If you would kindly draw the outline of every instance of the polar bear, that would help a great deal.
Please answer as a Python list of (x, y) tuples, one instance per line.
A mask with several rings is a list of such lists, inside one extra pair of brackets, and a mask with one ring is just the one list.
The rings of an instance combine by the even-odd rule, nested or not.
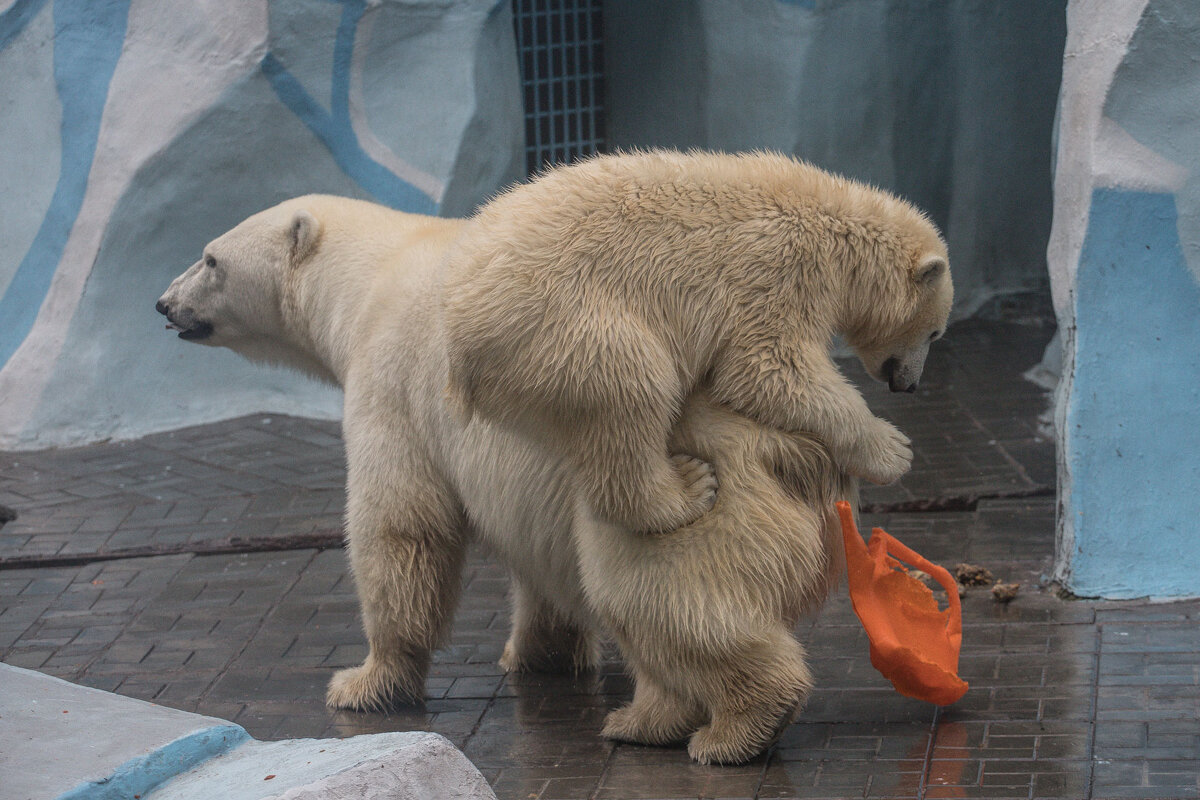
[(834, 501), (856, 495), (855, 482), (840, 472), (816, 437), (768, 429), (697, 393), (686, 401), (670, 445), (716, 466), (724, 481), (711, 513), (684, 529), (649, 537), (594, 517), (578, 492), (569, 460), (479, 416), (467, 422), (447, 398), (448, 360), (443, 305), (446, 252), (471, 223), (406, 214), (356, 200), (308, 195), (259, 213), (207, 245), (200, 260), (174, 281), (156, 304), (182, 340), (232, 349), (252, 359), (289, 365), (344, 388), (344, 435), (348, 465), (346, 538), (370, 651), (363, 665), (334, 674), (326, 698), (332, 708), (365, 709), (421, 700), (431, 652), (444, 637), (455, 605), (466, 545), (477, 537), (506, 564), (514, 580), (513, 625), (500, 662), (506, 670), (585, 670), (597, 664), (599, 637), (614, 636), (636, 680), (633, 702), (609, 714), (603, 733), (610, 738), (657, 744), (690, 739), (689, 751), (700, 762), (739, 762), (768, 746), (809, 692), (812, 680), (792, 631), (798, 615), (822, 600), (840, 566)]
[(451, 390), (467, 411), (521, 430), (571, 458), (588, 501), (603, 518), (636, 531), (670, 530), (694, 521), (713, 503), (715, 482), (712, 471), (688, 454), (672, 453), (666, 442), (685, 399), (704, 385), (715, 400), (775, 429), (813, 432), (826, 443), (841, 469), (877, 483), (890, 483), (907, 471), (912, 459), (909, 440), (889, 423), (874, 416), (829, 358), (832, 336), (842, 333), (871, 375), (898, 391), (915, 391), (930, 343), (945, 331), (953, 294), (945, 244), (928, 217), (893, 196), (779, 155), (649, 152), (601, 157), (556, 169), (487, 203), (453, 249), (446, 305), (450, 340)]

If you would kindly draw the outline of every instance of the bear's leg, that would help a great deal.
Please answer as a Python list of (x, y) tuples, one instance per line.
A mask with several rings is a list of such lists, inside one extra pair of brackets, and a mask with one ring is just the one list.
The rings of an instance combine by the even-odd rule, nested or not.
[(699, 729), (690, 739), (688, 749), (691, 756), (701, 764), (738, 764), (752, 759), (774, 743), (784, 731), (812, 688), (812, 678), (805, 662), (802, 646), (781, 625), (768, 638), (733, 656), (704, 682), (715, 690), (711, 700), (711, 718), (709, 724)]
[(347, 425), (348, 483), (347, 523), (349, 554), (370, 651), (362, 666), (340, 671), (330, 681), (326, 699), (329, 707), (360, 710), (381, 709), (399, 703), (420, 703), (424, 696), (424, 681), (432, 651), (444, 637), (456, 602), (466, 545), (466, 525), (455, 499), (430, 465), (401, 451), (404, 443), (388, 440), (389, 453), (378, 453), (379, 434), (359, 436), (353, 425)]
[(664, 409), (632, 408), (591, 420), (580, 426), (573, 442), (579, 484), (593, 511), (600, 516), (636, 532), (659, 532), (675, 530), (693, 522), (713, 507), (719, 479), (708, 462), (685, 454), (668, 455), (666, 442), (670, 424)]
[[(490, 400), (482, 401), (494, 409), (501, 402), (506, 410), (493, 416), (523, 418), (522, 427), (573, 461), (579, 485), (591, 509), (600, 517), (637, 532), (673, 530), (696, 520), (713, 506), (717, 481), (710, 465), (689, 455), (671, 456), (667, 441), (687, 391), (674, 355), (653, 331), (620, 309), (596, 302), (585, 307), (578, 318), (553, 318), (544, 324), (545, 330), (528, 350), (523, 350), (516, 374), (489, 379)], [(570, 332), (587, 331), (587, 336), (571, 338)]]
[(512, 630), (499, 663), (508, 672), (522, 672), (579, 673), (595, 668), (599, 660), (599, 646), (592, 631), (569, 622), (533, 591), (514, 579)]
[(711, 392), (714, 399), (773, 428), (791, 432), (804, 431), (814, 433), (824, 441), (838, 465), (849, 474), (883, 485), (899, 479), (910, 467), (912, 459), (911, 441), (890, 423), (874, 415), (855, 386), (842, 375), (823, 348), (817, 348), (793, 336), (789, 339), (729, 345), (711, 371)]
[(704, 709), (666, 691), (642, 672), (637, 672), (634, 696), (630, 703), (609, 713), (606, 718), (602, 734), (605, 738), (641, 744), (663, 746), (681, 742), (707, 721)]

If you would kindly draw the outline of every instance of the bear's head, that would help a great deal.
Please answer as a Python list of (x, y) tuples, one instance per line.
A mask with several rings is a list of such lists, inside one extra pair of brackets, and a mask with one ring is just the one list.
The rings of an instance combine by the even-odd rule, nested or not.
[(201, 344), (226, 347), (256, 361), (288, 361), (278, 350), (287, 337), (284, 322), (284, 306), (289, 274), (312, 255), (320, 243), (322, 227), (318, 219), (301, 205), (292, 201), (258, 213), (206, 245), (200, 259), (175, 279), (157, 302), (156, 310), (168, 318), (167, 328), (178, 332), (178, 338)]
[(892, 392), (915, 392), (922, 374), (929, 346), (945, 332), (953, 300), (953, 287), (945, 247), (938, 238), (935, 244), (906, 254), (898, 279), (900, 286), (890, 288), (891, 299), (878, 298), (861, 323), (847, 333), (847, 338), (871, 378), (887, 383)]

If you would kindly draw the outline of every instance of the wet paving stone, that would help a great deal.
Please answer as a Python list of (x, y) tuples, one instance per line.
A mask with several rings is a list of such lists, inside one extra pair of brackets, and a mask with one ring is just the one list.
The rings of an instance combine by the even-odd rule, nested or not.
[[(332, 550), (234, 556), (172, 556), (48, 570), (5, 572), (0, 618), (20, 630), (2, 652), (4, 662), (39, 668), (75, 681), (176, 707), (233, 719), (259, 738), (350, 735), (393, 730), (433, 730), (448, 736), (480, 767), (502, 797), (1194, 797), (1200, 761), (1200, 691), (1187, 618), (1200, 611), (1200, 602), (1159, 604), (1144, 613), (1163, 622), (1139, 623), (1136, 637), (1127, 620), (1139, 606), (1062, 600), (1036, 588), (999, 616), (987, 601), (967, 603), (962, 671), (973, 687), (959, 704), (943, 710), (899, 696), (869, 665), (865, 642), (841, 595), (797, 630), (810, 653), (818, 685), (807, 707), (768, 755), (738, 769), (692, 765), (682, 749), (613, 745), (597, 736), (606, 712), (628, 699), (632, 688), (611, 648), (603, 671), (581, 676), (503, 675), (493, 660), (506, 635), (503, 572), (479, 553), (468, 564), (463, 606), (470, 609), (494, 608), (497, 614), (469, 613), (459, 619), (448, 647), (436, 654), (424, 707), (383, 714), (330, 713), (321, 702), (325, 684), (334, 669), (355, 664), (365, 653), (343, 553)], [(100, 614), (75, 609), (79, 596), (110, 603)], [(1014, 613), (1026, 601), (1035, 613)], [(1098, 622), (1101, 613), (1121, 621)]]
[[(913, 397), (863, 383), (869, 403), (912, 436), (917, 453), (913, 471), (897, 486), (864, 489), (864, 527), (878, 525), (942, 564), (978, 563), (1023, 587), (1011, 605), (993, 603), (987, 587), (972, 588), (963, 600), (964, 637), (960, 671), (972, 688), (957, 705), (942, 709), (900, 696), (870, 665), (865, 635), (843, 590), (797, 627), (817, 683), (807, 706), (768, 754), (737, 768), (692, 764), (683, 748), (651, 748), (606, 742), (598, 736), (606, 713), (630, 699), (633, 687), (611, 645), (599, 672), (575, 676), (505, 675), (496, 663), (508, 632), (507, 577), (483, 552), (471, 553), (453, 632), (430, 666), (424, 706), (366, 714), (329, 711), (322, 700), (332, 672), (359, 664), (366, 653), (354, 588), (338, 538), (344, 477), (338, 425), (262, 414), (121, 443), (40, 453), (0, 453), (0, 501), (21, 515), (0, 530), (0, 660), (110, 691), (236, 721), (259, 739), (354, 735), (401, 729), (443, 733), (474, 761), (502, 800), (570, 798), (1171, 798), (1200, 796), (1200, 603), (1098, 602), (1060, 599), (1049, 585), (1054, 541), (1054, 448), (1037, 423), (1049, 399), (1019, 374), (1038, 361), (1052, 328), (983, 318), (956, 325), (932, 352), (921, 390)], [(212, 552), (205, 547), (235, 539), (291, 541), (320, 530), (331, 532), (324, 545), (271, 552)], [(149, 546), (175, 554), (23, 567), (13, 558), (134, 555)]]

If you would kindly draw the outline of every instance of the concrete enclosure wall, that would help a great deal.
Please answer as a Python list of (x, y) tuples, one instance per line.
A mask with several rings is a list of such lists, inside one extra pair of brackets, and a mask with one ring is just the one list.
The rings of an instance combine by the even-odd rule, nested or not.
[(1200, 515), (1200, 225), (1200, 13), (1194, 0), (1071, 0), (1061, 101), (1053, 231), (1049, 251), (1050, 273), (1063, 347), (1063, 372), (1057, 399), (1060, 499), (1058, 577), (1078, 595), (1116, 597), (1200, 595), (1200, 542), (1193, 533)]
[(204, 243), (258, 210), (302, 193), (323, 192), (367, 198), (409, 211), (461, 215), (501, 186), (522, 177), (522, 109), (509, 3), (494, 0), (0, 0), (0, 308), (0, 448), (40, 447), (132, 435), (257, 411), (278, 411), (326, 416), (339, 414), (339, 395), (292, 373), (264, 371), (225, 351), (184, 345), (165, 332), (153, 304), (171, 279), (198, 258)]
[(1046, 288), (1045, 248), (1051, 221), (1051, 137), (1066, 28), (1065, 0), (947, 0), (938, 3), (901, 0), (662, 0), (650, 3), (609, 0), (604, 5), (609, 143), (614, 147), (663, 145), (738, 150), (765, 148), (794, 154), (818, 165), (895, 191), (929, 211), (948, 237), (960, 315), (996, 293)]

